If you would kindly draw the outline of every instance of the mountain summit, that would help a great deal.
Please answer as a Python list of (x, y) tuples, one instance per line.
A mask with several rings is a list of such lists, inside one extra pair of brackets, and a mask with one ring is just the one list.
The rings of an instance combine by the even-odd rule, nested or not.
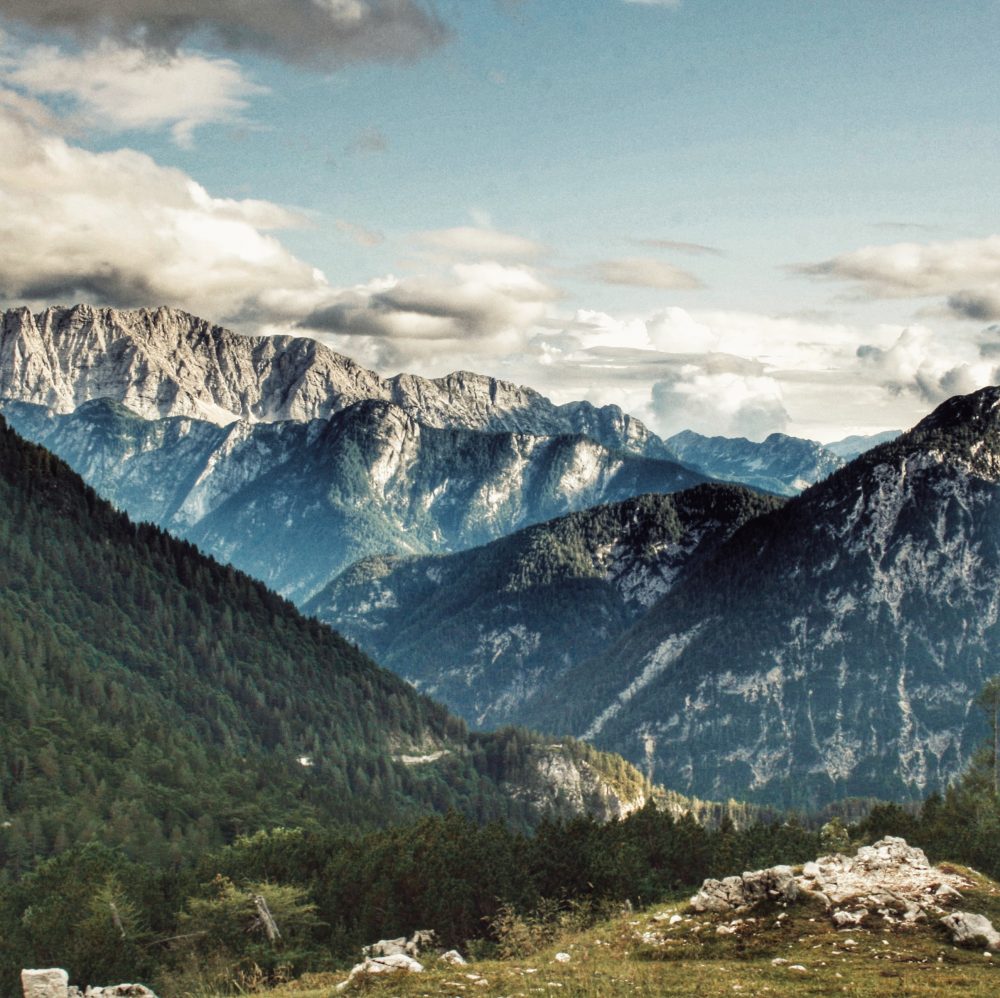
[(34, 315), (25, 307), (4, 312), (0, 332), (0, 398), (35, 403), (59, 413), (69, 413), (86, 401), (108, 397), (147, 419), (183, 415), (223, 425), (238, 420), (265, 422), (327, 418), (362, 400), (388, 401), (424, 425), (537, 435), (584, 434), (610, 447), (652, 457), (669, 458), (668, 448), (640, 422), (614, 406), (596, 407), (585, 401), (558, 406), (534, 390), (462, 370), (434, 380), (403, 373), (387, 380), (308, 337), (240, 335), (181, 311), (167, 308), (124, 310), (77, 305), (51, 308)]

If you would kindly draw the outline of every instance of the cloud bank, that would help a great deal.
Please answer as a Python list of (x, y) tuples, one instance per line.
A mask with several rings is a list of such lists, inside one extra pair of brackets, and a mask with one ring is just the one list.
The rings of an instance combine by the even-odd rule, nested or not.
[(945, 296), (947, 308), (956, 316), (979, 320), (991, 320), (1000, 316), (1000, 235), (992, 235), (984, 238), (924, 243), (907, 242), (881, 246), (868, 246), (816, 263), (796, 268), (807, 276), (852, 282), (860, 295), (876, 298), (915, 298)]
[(0, 0), (0, 15), (41, 30), (63, 30), (86, 42), (107, 36), (173, 52), (185, 39), (204, 34), (231, 51), (252, 50), (299, 64), (331, 69), (349, 62), (412, 60), (426, 53), (447, 39), (448, 29), (432, 10), (413, 0), (199, 0), (45, 0)]

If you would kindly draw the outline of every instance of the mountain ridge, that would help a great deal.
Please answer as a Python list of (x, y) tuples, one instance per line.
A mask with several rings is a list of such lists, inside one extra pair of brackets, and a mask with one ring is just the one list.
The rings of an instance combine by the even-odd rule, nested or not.
[(257, 422), (327, 418), (360, 401), (374, 399), (394, 403), (424, 425), (546, 435), (583, 432), (608, 446), (663, 459), (671, 456), (660, 440), (639, 421), (616, 406), (596, 407), (585, 401), (558, 406), (531, 388), (461, 370), (433, 380), (405, 373), (386, 379), (309, 337), (241, 335), (174, 308), (120, 310), (80, 305), (51, 307), (35, 315), (25, 308), (7, 310), (0, 326), (0, 398), (40, 404), (60, 413), (73, 412), (81, 403), (104, 397), (120, 402), (147, 419), (181, 415), (223, 424), (241, 419)]
[(9, 401), (4, 408), (15, 428), (61, 455), (105, 496), (137, 517), (165, 526), (294, 598), (306, 599), (348, 564), (367, 554), (414, 553), (457, 549), (483, 543), (509, 531), (567, 511), (652, 490), (671, 491), (696, 484), (704, 477), (675, 463), (612, 450), (578, 433), (551, 437), (424, 426), (391, 402), (364, 399), (323, 420), (252, 423), (241, 421), (222, 426), (181, 416), (145, 421), (122, 404), (105, 399), (85, 403), (72, 413), (56, 415), (41, 407)]
[[(606, 747), (614, 745), (638, 762), (652, 741), (659, 775), (685, 791), (748, 787), (752, 798), (799, 806), (850, 795), (873, 795), (901, 799), (940, 789), (964, 766), (979, 731), (969, 707), (1000, 652), (1000, 604), (994, 583), (1000, 564), (1000, 388), (993, 387), (947, 401), (899, 439), (875, 447), (783, 507), (746, 523), (606, 653), (560, 678), (520, 715), (526, 723), (558, 722)], [(594, 710), (570, 694), (582, 682), (588, 683), (601, 708)]]

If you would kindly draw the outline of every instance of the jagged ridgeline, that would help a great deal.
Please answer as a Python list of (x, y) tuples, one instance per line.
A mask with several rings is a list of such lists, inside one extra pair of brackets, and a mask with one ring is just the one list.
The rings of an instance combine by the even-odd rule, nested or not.
[(637, 761), (651, 756), (657, 779), (686, 793), (716, 798), (730, 794), (807, 808), (850, 795), (912, 800), (944, 787), (961, 771), (985, 730), (972, 704), (985, 681), (1000, 670), (1000, 388), (992, 387), (945, 403), (910, 432), (867, 453), (781, 508), (751, 520), (683, 579), (634, 628), (593, 659), (563, 673), (523, 706), (522, 721), (571, 731)]
[[(445, 556), (367, 558), (350, 568), (304, 608), (358, 641), (384, 663), (480, 727), (517, 722), (523, 704), (574, 664), (588, 660), (617, 638), (690, 570), (747, 520), (778, 507), (782, 501), (739, 486), (708, 484), (670, 495), (646, 495), (564, 516), (474, 549)], [(558, 730), (558, 717), (541, 718), (548, 730)]]
[(707, 479), (675, 461), (658, 437), (618, 408), (579, 402), (557, 406), (533, 390), (462, 371), (434, 381), (403, 374), (387, 380), (307, 338), (243, 337), (171, 309), (124, 311), (79, 307), (31, 314), (26, 308), (5, 313), (0, 338), (0, 404), (17, 431), (61, 456), (103, 495), (138, 519), (150, 520), (249, 573), (300, 604), (361, 556), (383, 553), (415, 554), (464, 549), (563, 513), (652, 491), (671, 492)]
[(650, 787), (629, 764), (568, 740), (554, 746), (521, 731), (469, 737), (463, 722), (374, 663), (328, 627), (305, 617), (263, 585), (149, 525), (136, 525), (101, 499), (52, 453), (23, 440), (0, 420), (0, 858), (8, 870), (22, 869), (40, 855), (94, 839), (122, 845), (151, 863), (174, 862), (254, 828), (331, 821), (357, 828), (455, 806), (478, 819), (508, 818), (523, 826), (546, 814), (592, 813), (605, 817), (641, 805)]

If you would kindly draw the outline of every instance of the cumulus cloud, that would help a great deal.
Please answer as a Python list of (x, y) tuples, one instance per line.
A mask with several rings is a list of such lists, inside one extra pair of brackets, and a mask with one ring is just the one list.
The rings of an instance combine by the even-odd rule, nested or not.
[(300, 327), (331, 336), (333, 344), (378, 365), (395, 365), (447, 358), (455, 368), (457, 358), (477, 357), (482, 361), (525, 348), (530, 330), (544, 319), (549, 304), (558, 294), (527, 267), (488, 262), (470, 264), (454, 264), (445, 276), (388, 277), (336, 293), (331, 300), (301, 320)]
[(659, 260), (638, 257), (625, 259), (601, 261), (588, 268), (588, 273), (591, 278), (605, 284), (632, 286), (666, 290), (682, 290), (699, 289), (704, 286), (699, 279), (691, 273)]
[(512, 259), (531, 259), (541, 254), (545, 250), (541, 244), (524, 237), (485, 226), (461, 226), (447, 229), (426, 231), (415, 234), (417, 241), (423, 245), (450, 255)]
[[(909, 393), (918, 397), (928, 404), (934, 405), (956, 394), (966, 394), (994, 381), (997, 373), (991, 364), (978, 360), (954, 363), (955, 358), (943, 349), (930, 328), (914, 325), (903, 330), (895, 341), (885, 348), (864, 344), (858, 347), (857, 353), (864, 376), (876, 378), (886, 389), (895, 394)], [(980, 356), (987, 357), (989, 350), (980, 350)]]
[(68, 99), (73, 105), (75, 122), (109, 131), (169, 127), (176, 143), (189, 147), (195, 129), (207, 124), (240, 121), (249, 97), (266, 91), (248, 80), (235, 62), (187, 52), (157, 53), (104, 40), (98, 47), (71, 54), (52, 46), (33, 46), (25, 50), (8, 47), (0, 61), (7, 83), (37, 96)]
[(785, 432), (789, 423), (789, 415), (785, 407), (780, 386), (774, 378), (765, 376), (754, 377), (732, 373), (711, 373), (692, 367), (653, 384), (651, 405), (658, 427), (666, 436), (689, 427), (707, 435), (742, 436), (760, 440), (773, 432)]
[(309, 311), (329, 290), (323, 275), (288, 252), (271, 231), (302, 224), (296, 214), (267, 201), (216, 199), (182, 171), (162, 167), (148, 156), (129, 150), (96, 153), (77, 147), (8, 108), (0, 108), (0, 295), (10, 303), (86, 300), (122, 306), (162, 304), (182, 307), (223, 321), (277, 320)]
[(955, 314), (976, 321), (989, 321), (1000, 320), (1000, 286), (994, 289), (979, 291), (964, 291), (949, 296), (947, 303), (949, 310)]
[(979, 320), (993, 318), (1000, 295), (1000, 234), (984, 238), (924, 243), (910, 242), (879, 246), (869, 246), (820, 262), (795, 268), (808, 276), (853, 282), (860, 293), (875, 298), (896, 298), (946, 296), (948, 306), (953, 314)]
[(210, 0), (170, 0), (72, 0), (0, 0), (0, 14), (39, 29), (60, 29), (87, 41), (108, 35), (124, 40), (170, 51), (192, 35), (206, 33), (231, 50), (254, 50), (292, 62), (330, 68), (356, 61), (413, 60), (444, 41), (448, 31), (439, 16), (416, 0)]

